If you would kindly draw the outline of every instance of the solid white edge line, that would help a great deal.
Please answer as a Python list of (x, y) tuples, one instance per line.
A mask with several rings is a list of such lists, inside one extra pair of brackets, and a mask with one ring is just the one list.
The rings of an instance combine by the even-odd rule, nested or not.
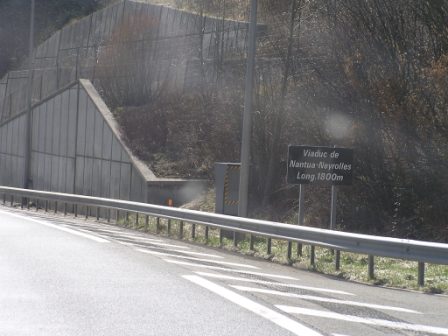
[(258, 293), (265, 294), (275, 295), (300, 299), (308, 301), (323, 302), (360, 307), (375, 309), (390, 310), (400, 312), (410, 313), (417, 314), (422, 314), (422, 313), (412, 310), (404, 308), (374, 304), (365, 303), (352, 301), (342, 300), (330, 298), (319, 297), (308, 295), (302, 295), (293, 293), (281, 292), (281, 291), (249, 287), (243, 286), (231, 285), (230, 287), (234, 288), (241, 291)]
[[(260, 284), (272, 286), (279, 286), (287, 288), (300, 289), (304, 290), (321, 292), (335, 294), (340, 294), (350, 296), (357, 296), (351, 293), (342, 291), (323, 288), (305, 286), (286, 283), (265, 281), (264, 280), (250, 279), (230, 276), (226, 275), (209, 273), (205, 272), (193, 272), (201, 276), (215, 278), (224, 280), (228, 280), (244, 282)], [(300, 279), (295, 279), (298, 280)]]
[(254, 275), (259, 276), (277, 278), (289, 280), (296, 280), (298, 279), (292, 277), (273, 274), (263, 273), (250, 271), (246, 270), (242, 270), (232, 269), (215, 266), (205, 265), (188, 262), (181, 261), (168, 259), (164, 258), (163, 260), (166, 262), (181, 265), (203, 268), (211, 269), (220, 271), (237, 273)]
[(366, 318), (350, 315), (345, 315), (337, 313), (325, 311), (289, 306), (276, 305), (277, 308), (287, 313), (311, 316), (316, 316), (322, 318), (333, 319), (350, 322), (384, 327), (425, 333), (429, 333), (443, 335), (448, 335), (448, 328), (435, 327), (423, 325), (406, 323), (370, 318)]
[(252, 269), (259, 269), (258, 267), (250, 265), (237, 263), (213, 260), (206, 259), (193, 257), (178, 255), (174, 255), (170, 253), (160, 252), (142, 249), (140, 248), (135, 249), (140, 252), (159, 256), (166, 256), (176, 258), (185, 259), (194, 261), (207, 262), (223, 265), (224, 265), (247, 268)]
[(323, 335), (306, 326), (260, 304), (221, 286), (195, 275), (184, 275), (183, 278), (211, 291), (212, 292), (246, 309), (260, 316), (289, 331), (295, 335), (306, 336), (321, 336)]
[(43, 225), (49, 227), (68, 233), (89, 239), (99, 243), (110, 243), (108, 240), (89, 234), (58, 225), (47, 222), (42, 220), (38, 220), (31, 217), (21, 215), (1, 210), (0, 209), (0, 213), (6, 214), (17, 218), (23, 219)]

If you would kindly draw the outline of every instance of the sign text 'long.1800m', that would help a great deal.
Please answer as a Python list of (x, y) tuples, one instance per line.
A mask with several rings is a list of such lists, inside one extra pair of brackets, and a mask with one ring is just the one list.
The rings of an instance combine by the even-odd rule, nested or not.
[(288, 149), (287, 174), (287, 182), (291, 184), (325, 183), (333, 185), (350, 185), (352, 181), (353, 157), (353, 150), (345, 148), (309, 146), (294, 146), (290, 145)]

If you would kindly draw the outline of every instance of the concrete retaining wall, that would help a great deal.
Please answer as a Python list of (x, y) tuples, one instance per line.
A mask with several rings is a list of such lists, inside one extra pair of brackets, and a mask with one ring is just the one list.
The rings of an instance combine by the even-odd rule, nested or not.
[[(164, 84), (179, 90), (193, 88), (201, 70), (201, 62), (212, 63), (207, 72), (209, 78), (215, 78), (218, 70), (216, 64), (223, 63), (228, 57), (234, 59), (238, 57), (244, 58), (246, 46), (248, 23), (204, 17), (192, 13), (158, 5), (127, 0), (112, 5), (65, 27), (36, 48), (34, 53), (35, 61), (33, 67), (33, 101), (38, 102), (71, 83), (79, 78), (87, 78), (93, 82), (101, 76), (110, 76), (111, 71), (107, 71), (108, 51), (123, 44), (135, 54), (143, 64), (138, 65), (146, 70), (148, 79), (154, 86)], [(26, 88), (28, 73), (25, 60), (22, 70), (12, 71), (0, 80), (0, 120), (4, 121), (26, 109)], [(266, 27), (260, 26), (260, 30)]]

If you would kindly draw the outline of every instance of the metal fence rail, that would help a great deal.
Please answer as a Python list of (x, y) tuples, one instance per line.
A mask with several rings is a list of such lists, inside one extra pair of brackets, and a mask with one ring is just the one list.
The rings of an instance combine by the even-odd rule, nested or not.
[[(75, 205), (74, 210), (80, 206), (95, 209), (98, 218), (100, 208), (123, 211), (127, 213), (132, 212), (158, 218), (176, 219), (180, 221), (244, 233), (248, 233), (273, 239), (277, 239), (330, 248), (338, 252), (343, 251), (369, 255), (369, 275), (373, 278), (373, 256), (379, 256), (417, 261), (419, 265), (419, 285), (423, 286), (424, 280), (424, 263), (448, 265), (448, 244), (376, 236), (341, 232), (274, 222), (224, 215), (128, 201), (69, 194), (4, 187), (0, 187), (0, 194), (3, 194), (3, 203), (17, 201), (23, 206), (34, 200), (44, 200), (48, 210), (48, 202), (65, 205), (65, 212), (68, 204)], [(311, 255), (312, 263), (314, 263), (314, 255)]]

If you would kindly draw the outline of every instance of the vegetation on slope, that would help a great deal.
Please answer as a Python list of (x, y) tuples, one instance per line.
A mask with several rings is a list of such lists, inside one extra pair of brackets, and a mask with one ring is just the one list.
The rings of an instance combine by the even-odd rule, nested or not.
[[(385, 3), (378, 0), (359, 1), (349, 0), (338, 2), (327, 0), (262, 0), (259, 15), (268, 26), (268, 33), (259, 40), (252, 151), (251, 200), (254, 208), (268, 209), (272, 216), (296, 208), (297, 189), (284, 183), (287, 144), (334, 145), (355, 148), (355, 175), (353, 186), (339, 188), (338, 225), (340, 229), (412, 238), (448, 241), (447, 211), (448, 169), (446, 165), (448, 150), (446, 106), (448, 97), (445, 89), (448, 76), (448, 43), (447, 24), (448, 10), (446, 1), (397, 1)], [(131, 107), (116, 103), (120, 107), (118, 117), (133, 148), (149, 160), (163, 152), (174, 161), (180, 161), (179, 172), (186, 168), (196, 176), (211, 175), (214, 161), (239, 161), (240, 124), (243, 101), (244, 59), (237, 63), (233, 57), (232, 62), (224, 62), (226, 77), (211, 85), (207, 83), (194, 94), (176, 93), (167, 95), (152, 92)], [(198, 0), (174, 1), (168, 2), (198, 12), (235, 18), (234, 12), (246, 17), (248, 2), (232, 0), (202, 1)], [(306, 188), (306, 224), (327, 227), (329, 220), (329, 188), (311, 186)], [(148, 138), (147, 128), (154, 130), (158, 137)], [(231, 68), (233, 76), (226, 74)]]

